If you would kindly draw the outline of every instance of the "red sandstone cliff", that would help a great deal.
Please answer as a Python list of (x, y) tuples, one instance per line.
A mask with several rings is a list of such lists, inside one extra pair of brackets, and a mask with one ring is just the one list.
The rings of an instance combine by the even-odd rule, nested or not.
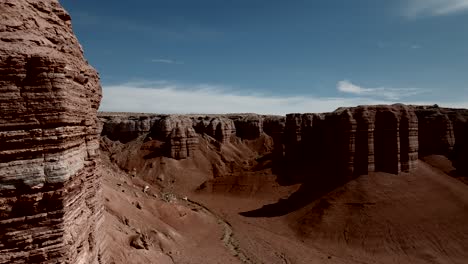
[(291, 114), (287, 116), (285, 135), (286, 139), (286, 156), (290, 163), (300, 166), (306, 165), (332, 172), (340, 176), (368, 174), (368, 172), (379, 171), (397, 174), (402, 171), (407, 171), (414, 169), (418, 156), (418, 120), (412, 108), (401, 105), (391, 106), (366, 106), (339, 109), (332, 113), (320, 114)]
[(344, 179), (376, 171), (387, 172), (396, 174), (413, 170), (416, 166), (418, 155), (442, 154), (451, 157), (454, 163), (461, 171), (465, 169), (463, 160), (466, 159), (466, 129), (468, 117), (468, 110), (461, 110), (422, 106), (407, 106), (398, 104), (389, 106), (363, 106), (338, 109), (332, 113), (312, 114), (290, 114), (285, 117), (242, 114), (220, 116), (214, 115), (169, 116), (159, 115), (117, 114), (103, 113), (99, 116), (104, 125), (103, 134), (114, 140), (120, 140), (125, 143), (129, 134), (135, 138), (146, 133), (154, 135), (167, 145), (166, 156), (179, 159), (192, 156), (198, 144), (194, 132), (212, 137), (221, 144), (226, 143), (235, 135), (240, 139), (249, 140), (259, 138), (263, 133), (273, 138), (275, 162), (285, 162), (288, 171), (325, 171), (329, 174), (338, 175)]
[(468, 110), (464, 109), (455, 109), (443, 108), (436, 106), (416, 106), (415, 111), (419, 120), (419, 128), (420, 134), (419, 138), (420, 152), (420, 156), (424, 156), (432, 154), (439, 154), (449, 156), (457, 170), (462, 173), (468, 172)]
[(103, 262), (100, 228), (102, 218), (101, 185), (96, 169), (96, 151), (99, 147), (96, 114), (101, 98), (101, 89), (97, 72), (89, 65), (83, 56), (83, 51), (72, 31), (71, 18), (56, 0), (39, 1), (33, 0), (3, 0), (0, 4), (0, 113), (0, 241), (0, 263), (99, 263)]

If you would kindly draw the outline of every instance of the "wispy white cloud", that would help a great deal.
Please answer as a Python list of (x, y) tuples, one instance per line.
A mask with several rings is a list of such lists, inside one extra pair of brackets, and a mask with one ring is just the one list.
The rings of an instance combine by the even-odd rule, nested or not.
[(360, 104), (368, 104), (387, 103), (384, 101), (365, 98), (343, 98), (304, 96), (273, 96), (258, 94), (244, 94), (233, 91), (227, 87), (208, 85), (183, 85), (175, 83), (161, 82), (140, 82), (138, 83), (128, 83), (103, 87), (103, 99), (100, 109), (102, 111), (135, 112), (166, 113), (236, 113), (283, 114), (295, 112), (323, 112), (332, 111), (341, 106), (354, 106)]
[(408, 0), (408, 2), (404, 9), (404, 15), (408, 17), (429, 16), (439, 16), (448, 15), (465, 11), (468, 11), (468, 0)]
[(399, 100), (403, 98), (420, 94), (424, 92), (423, 90), (416, 88), (390, 88), (384, 87), (370, 88), (366, 88), (352, 83), (352, 82), (345, 80), (337, 82), (337, 87), (338, 91), (345, 93), (353, 94), (363, 96), (382, 98), (386, 100)]
[[(334, 111), (337, 107), (370, 104), (390, 104), (399, 102), (395, 100), (375, 99), (366, 96), (368, 92), (363, 88), (347, 87), (358, 96), (352, 98), (309, 96), (276, 96), (248, 93), (239, 93), (228, 87), (202, 84), (198, 85), (185, 85), (177, 83), (164, 81), (157, 81), (147, 82), (143, 81), (116, 85), (104, 85), (103, 90), (103, 99), (100, 109), (102, 111), (133, 112), (162, 113), (236, 113), (243, 112), (265, 114), (279, 114), (313, 112), (325, 112)], [(401, 103), (432, 104), (441, 102), (406, 102)], [(468, 107), (468, 103), (457, 105)]]
[(382, 41), (378, 41), (377, 43), (377, 47), (381, 49), (392, 48), (397, 48), (402, 49), (400, 48), (407, 49), (419, 49), (423, 48), (423, 46), (417, 43), (405, 42), (400, 42)]
[(151, 62), (157, 63), (174, 64), (184, 64), (184, 62), (174, 60), (170, 59), (152, 59)]

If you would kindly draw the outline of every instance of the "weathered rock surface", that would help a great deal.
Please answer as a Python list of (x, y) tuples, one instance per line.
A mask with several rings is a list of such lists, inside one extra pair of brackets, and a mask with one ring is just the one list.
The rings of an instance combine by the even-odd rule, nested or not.
[(284, 144), (285, 140), (284, 138), (284, 134), (286, 123), (286, 118), (283, 116), (265, 116), (263, 119), (263, 129), (266, 134), (272, 137), (274, 145), (273, 153), (275, 160), (281, 160), (284, 156)]
[(453, 125), (448, 116), (437, 109), (421, 109), (416, 111), (419, 121), (419, 129), (420, 133), (419, 137), (420, 151), (421, 155), (437, 154), (448, 155), (452, 151), (455, 144), (455, 138)]
[[(127, 116), (109, 117), (110, 113), (103, 113), (100, 118), (104, 123), (103, 135), (107, 135), (111, 138), (125, 141), (126, 135), (131, 134), (135, 137), (148, 132), (171, 147), (166, 155), (179, 159), (191, 156), (197, 147), (197, 134), (206, 134), (214, 138), (221, 144), (227, 143), (234, 134), (239, 138), (249, 140), (259, 138), (263, 133), (272, 137), (274, 144), (273, 153), (276, 161), (284, 160), (288, 171), (303, 170), (308, 167), (307, 171), (330, 171), (334, 174), (351, 176), (365, 174), (369, 172), (378, 171), (393, 173), (406, 172), (415, 168), (419, 156), (434, 154), (448, 155), (461, 171), (466, 170), (467, 158), (467, 130), (468, 110), (421, 106), (407, 106), (398, 104), (389, 106), (363, 106), (351, 108), (341, 108), (331, 113), (290, 114), (286, 116), (267, 116), (251, 114), (210, 115), (204, 116), (197, 115), (175, 116), (126, 114)], [(178, 133), (174, 128), (179, 126)], [(166, 125), (160, 125), (164, 121)]]
[(3, 0), (0, 4), (0, 202), (0, 263), (103, 263), (104, 259), (100, 227), (102, 220), (101, 184), (96, 169), (96, 151), (99, 146), (96, 113), (101, 97), (101, 89), (97, 72), (85, 61), (81, 47), (72, 31), (71, 18), (56, 0), (41, 1), (25, 0)]
[(305, 165), (311, 167), (318, 171), (328, 171), (340, 175), (359, 175), (374, 171), (380, 171), (392, 173), (398, 173), (402, 171), (408, 171), (414, 168), (418, 157), (418, 120), (411, 107), (399, 105), (391, 106), (365, 106), (353, 108), (345, 108), (339, 109), (332, 113), (318, 114), (293, 114), (287, 115), (285, 132), (286, 144), (286, 157), (290, 166), (301, 166)]
[(198, 137), (193, 126), (193, 122), (191, 118), (182, 116), (168, 116), (161, 119), (155, 124), (156, 128), (152, 131), (152, 135), (153, 135), (158, 139), (164, 142), (168, 145), (166, 147), (169, 156), (175, 159), (184, 159), (190, 156), (192, 156), (195, 150), (198, 145)]
[(102, 124), (102, 134), (105, 135), (110, 139), (115, 141), (119, 140), (123, 143), (126, 143), (140, 136), (150, 132), (153, 126), (164, 116), (160, 115), (146, 115), (148, 114), (134, 115), (116, 114), (108, 113), (101, 113), (99, 116), (100, 121)]
[[(457, 137), (455, 146), (454, 147), (452, 154), (450, 157), (452, 161), (453, 165), (457, 170), (460, 174), (468, 175), (468, 122), (466, 122), (462, 125), (461, 123), (459, 129), (460, 137)], [(465, 136), (460, 136), (463, 135)]]
[(236, 128), (233, 120), (224, 117), (216, 116), (214, 117), (206, 116), (204, 117), (193, 118), (195, 123), (194, 126), (197, 133), (202, 134), (204, 133), (216, 139), (221, 143), (228, 143), (232, 136), (236, 134)]
[(166, 115), (144, 114), (120, 113), (104, 113), (99, 113), (99, 119), (102, 127), (102, 131), (101, 135), (105, 136), (112, 140), (126, 143), (143, 135), (149, 135), (150, 140), (154, 139), (164, 143), (164, 151), (166, 156), (176, 159), (184, 159), (193, 155), (198, 145), (198, 134), (205, 134), (213, 138), (222, 145), (228, 143), (232, 137), (236, 135), (236, 120), (241, 119), (240, 124), (243, 129), (240, 133), (247, 139), (253, 139), (259, 137), (263, 131), (261, 129), (263, 120), (261, 116), (255, 115), (252, 117), (248, 115), (237, 116), (233, 118), (231, 116), (211, 115)]
[(236, 134), (239, 138), (246, 139), (254, 139), (259, 137), (263, 132), (263, 118), (261, 115), (249, 114), (244, 115), (230, 115), (229, 118), (233, 120), (236, 128)]
[(424, 156), (432, 154), (439, 154), (449, 156), (452, 161), (455, 168), (462, 173), (468, 172), (468, 109), (455, 109), (443, 108), (436, 106), (416, 106), (415, 111), (419, 120), (419, 142), (420, 148), (419, 155)]

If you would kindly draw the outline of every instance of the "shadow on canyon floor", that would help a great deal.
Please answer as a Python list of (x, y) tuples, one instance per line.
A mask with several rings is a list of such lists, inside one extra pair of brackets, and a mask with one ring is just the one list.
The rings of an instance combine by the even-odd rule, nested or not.
[[(323, 196), (348, 182), (333, 175), (328, 175), (325, 173), (319, 173), (321, 174), (313, 173), (314, 174), (303, 172), (299, 172), (300, 178), (307, 179), (302, 184), (299, 189), (288, 197), (280, 200), (272, 204), (266, 204), (259, 208), (254, 210), (238, 213), (241, 215), (247, 217), (273, 217), (285, 215), (300, 209), (318, 200)], [(279, 184), (284, 186), (293, 184), (298, 182), (287, 181), (284, 179), (293, 179), (288, 172), (284, 174), (285, 170), (281, 168), (277, 168), (277, 172), (281, 172), (277, 177), (277, 181)]]

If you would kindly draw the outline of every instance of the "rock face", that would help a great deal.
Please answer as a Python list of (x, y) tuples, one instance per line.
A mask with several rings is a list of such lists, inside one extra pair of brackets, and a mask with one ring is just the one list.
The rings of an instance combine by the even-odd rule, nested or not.
[(284, 134), (286, 123), (286, 118), (283, 116), (265, 116), (263, 119), (263, 129), (266, 134), (272, 137), (274, 145), (273, 152), (275, 160), (281, 160), (284, 156), (284, 141), (285, 143)]
[(100, 122), (102, 123), (102, 134), (106, 135), (110, 139), (115, 141), (118, 140), (122, 142), (122, 143), (126, 143), (140, 136), (150, 132), (153, 126), (164, 116), (160, 115), (148, 115), (144, 114), (138, 115), (132, 115), (128, 116), (123, 114), (118, 114), (104, 113), (99, 115)]
[(421, 109), (416, 111), (419, 121), (419, 129), (420, 133), (419, 137), (420, 151), (421, 155), (436, 154), (448, 155), (452, 151), (455, 144), (455, 138), (453, 124), (448, 115), (444, 114), (439, 110), (433, 109)]
[(193, 155), (195, 150), (198, 146), (198, 134), (205, 134), (213, 138), (222, 145), (228, 143), (232, 137), (236, 135), (236, 122), (240, 120), (241, 132), (242, 136), (247, 139), (253, 139), (259, 137), (263, 131), (261, 129), (263, 120), (261, 116), (247, 117), (246, 116), (236, 117), (216, 115), (188, 115), (184, 116), (178, 115), (125, 114), (124, 113), (100, 113), (99, 118), (102, 127), (102, 131), (101, 135), (105, 136), (112, 140), (117, 140), (126, 143), (142, 135), (147, 134), (151, 139), (155, 139), (164, 143), (165, 155), (175, 159), (184, 159)]
[(374, 171), (382, 171), (396, 174), (402, 171), (409, 171), (415, 167), (418, 157), (418, 120), (411, 107), (400, 105), (391, 106), (368, 106), (339, 109), (333, 113), (319, 114), (287, 114), (285, 131), (286, 147), (286, 158), (291, 166), (295, 164), (312, 166), (319, 171), (330, 171), (334, 174), (345, 176), (359, 175)]
[(457, 109), (441, 108), (437, 106), (416, 106), (415, 111), (419, 120), (419, 129), (420, 133), (419, 140), (420, 150), (419, 155), (422, 156), (433, 154), (439, 154), (449, 156), (457, 170), (463, 173), (468, 173), (468, 110), (464, 109)]
[(168, 152), (169, 157), (176, 159), (184, 159), (190, 156), (192, 156), (194, 152), (198, 145), (198, 137), (193, 126), (193, 122), (191, 118), (180, 116), (168, 116), (158, 121), (155, 125), (156, 127), (153, 131), (155, 137), (160, 140), (167, 143), (166, 148)]
[(290, 114), (286, 116), (266, 116), (251, 114), (242, 114), (198, 116), (194, 115), (183, 116), (139, 115), (133, 114), (117, 117), (104, 113), (99, 118), (104, 122), (103, 134), (112, 139), (126, 140), (127, 136), (134, 138), (149, 131), (152, 136), (164, 142), (168, 147), (167, 156), (180, 159), (193, 155), (198, 143), (197, 134), (206, 134), (214, 138), (221, 144), (226, 144), (232, 136), (247, 140), (259, 138), (263, 133), (273, 138), (274, 146), (273, 154), (276, 161), (285, 162), (286, 170), (295, 175), (295, 171), (315, 171), (350, 177), (376, 171), (392, 173), (407, 172), (415, 168), (419, 156), (438, 154), (450, 156), (459, 171), (467, 171), (467, 158), (468, 110), (421, 106), (408, 106), (397, 104), (389, 106), (363, 106), (351, 108), (341, 108), (331, 113)]
[(229, 116), (234, 122), (236, 129), (236, 134), (239, 138), (246, 139), (254, 139), (259, 137), (263, 132), (263, 117), (259, 115), (251, 114), (246, 115), (241, 115), (237, 116), (233, 115)]
[(0, 263), (100, 263), (105, 262), (100, 227), (102, 220), (101, 184), (96, 169), (96, 151), (99, 147), (96, 114), (101, 98), (101, 89), (97, 72), (87, 64), (80, 45), (73, 33), (69, 14), (55, 0), (41, 1), (26, 0), (22, 1), (5, 0), (0, 3), (0, 190)]
[(221, 143), (228, 143), (232, 136), (236, 134), (236, 128), (233, 120), (223, 117), (213, 117), (208, 116), (204, 117), (194, 118), (196, 132), (200, 134), (204, 133), (216, 139)]
[[(460, 174), (468, 175), (468, 122), (465, 122), (464, 124), (460, 124), (460, 135), (465, 135), (463, 136), (457, 137), (457, 140), (452, 153), (451, 158), (454, 166)], [(468, 119), (464, 119), (466, 120), (468, 121)]]

